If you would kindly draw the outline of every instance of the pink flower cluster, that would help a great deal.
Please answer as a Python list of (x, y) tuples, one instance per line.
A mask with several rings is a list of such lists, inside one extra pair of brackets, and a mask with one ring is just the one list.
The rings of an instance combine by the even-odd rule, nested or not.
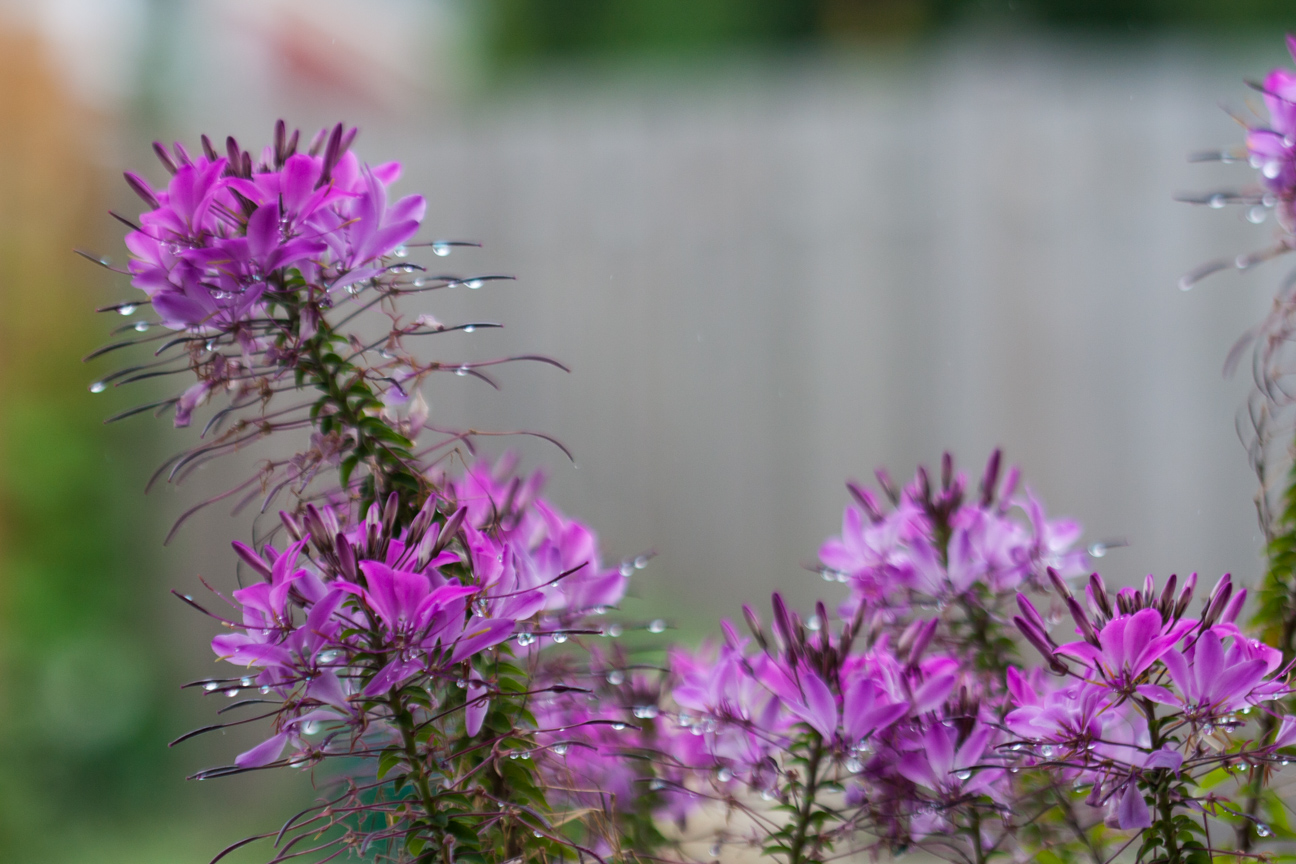
[(414, 194), (389, 205), (387, 188), (400, 177), (400, 163), (390, 162), (372, 168), (362, 164), (349, 149), (357, 130), (344, 131), (341, 125), (320, 132), (307, 153), (297, 153), (297, 133), (287, 140), (282, 120), (277, 127), (276, 141), (256, 162), (230, 137), (226, 155), (219, 155), (204, 136), (202, 155), (192, 156), (177, 142), (169, 153), (158, 144), (156, 151), (172, 175), (165, 188), (155, 188), (139, 176), (127, 173), (127, 181), (152, 209), (140, 215), (138, 228), (126, 235), (133, 284), (147, 293), (164, 326), (207, 332), (224, 332), (251, 319), (276, 292), (288, 291), (287, 272), (294, 269), (320, 296), (377, 275), (383, 268), (382, 259), (413, 237), (427, 209), (423, 197)]
[(987, 467), (979, 496), (967, 501), (967, 478), (961, 473), (952, 477), (948, 457), (941, 489), (933, 490), (926, 471), (920, 469), (914, 481), (898, 492), (884, 471), (877, 476), (890, 505), (886, 506), (873, 491), (853, 483), (848, 485), (858, 505), (845, 508), (841, 534), (824, 541), (819, 554), (825, 577), (847, 582), (852, 590), (846, 614), (858, 603), (877, 608), (906, 607), (915, 601), (949, 601), (964, 597), (975, 589), (997, 594), (1014, 591), (1024, 583), (1039, 587), (1049, 566), (1068, 576), (1081, 574), (1087, 562), (1084, 552), (1072, 549), (1082, 530), (1073, 520), (1048, 520), (1038, 499), (1028, 490), (1018, 493), (1019, 473), (1012, 467), (999, 489), (999, 455), (997, 450)]
[[(1262, 89), (1264, 103), (1269, 115), (1269, 125), (1250, 128), (1246, 142), (1251, 164), (1260, 170), (1265, 187), (1277, 198), (1281, 205), (1279, 212), (1285, 226), (1290, 230), (1295, 226), (1292, 207), (1296, 202), (1296, 72), (1283, 68), (1275, 68), (1265, 78)], [(1287, 41), (1289, 50), (1296, 58), (1296, 37), (1289, 35)]]
[[(1284, 734), (1270, 742), (1235, 741), (1232, 733), (1246, 725), (1246, 715), (1289, 694), (1281, 652), (1243, 634), (1234, 623), (1246, 598), (1246, 589), (1234, 591), (1229, 575), (1222, 578), (1208, 597), (1201, 619), (1184, 618), (1195, 588), (1195, 573), (1179, 592), (1173, 575), (1159, 592), (1149, 576), (1142, 590), (1123, 588), (1112, 597), (1098, 574), (1091, 575), (1083, 605), (1057, 580), (1081, 639), (1057, 646), (1045, 621), (1026, 597), (1019, 598), (1022, 613), (1015, 624), (1063, 677), (1050, 682), (1039, 669), (1031, 673), (1009, 670), (1008, 682), (1014, 709), (1005, 716), (1005, 726), (1027, 746), (1025, 758), (1055, 767), (1075, 783), (1090, 786), (1089, 803), (1107, 806), (1110, 823), (1123, 829), (1147, 829), (1153, 821), (1143, 794), (1158, 770), (1194, 776), (1222, 766), (1245, 770), (1272, 758), (1276, 749), (1296, 742), (1296, 734)], [(1175, 799), (1176, 807), (1190, 802)]]
[[(234, 544), (240, 558), (262, 579), (232, 594), (242, 618), (211, 643), (218, 657), (257, 671), (242, 679), (210, 682), (209, 689), (254, 690), (282, 701), (272, 737), (236, 759), (239, 768), (259, 767), (280, 760), (285, 746), (293, 745), (292, 765), (354, 748), (348, 733), (382, 740), (392, 736), (393, 693), (410, 690), (430, 706), (454, 706), (453, 691), (463, 689), (462, 729), (470, 738), (480, 732), (496, 687), (485, 656), (494, 650), (525, 657), (544, 645), (566, 641), (570, 632), (589, 632), (581, 620), (621, 601), (628, 577), (600, 566), (595, 538), (585, 525), (568, 519), (538, 496), (540, 477), (510, 478), (511, 461), (493, 467), (481, 462), (451, 484), (444, 497), (432, 496), (407, 528), (392, 531), (399, 502), (393, 494), (384, 511), (373, 504), (363, 518), (347, 520), (348, 507), (307, 507), (304, 519), (280, 514), (293, 543), (285, 551)], [(318, 744), (308, 739), (309, 729), (326, 731)]]

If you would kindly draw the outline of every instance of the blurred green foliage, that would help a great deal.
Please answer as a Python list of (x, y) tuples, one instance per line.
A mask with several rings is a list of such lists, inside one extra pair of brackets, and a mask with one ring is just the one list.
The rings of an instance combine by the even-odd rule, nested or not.
[(485, 17), (487, 39), (492, 56), (501, 64), (538, 57), (641, 53), (697, 53), (732, 47), (792, 47), (817, 43), (919, 37), (961, 26), (984, 24), (1087, 30), (1107, 34), (1150, 33), (1161, 31), (1203, 31), (1296, 28), (1296, 5), (1289, 0), (489, 0)]

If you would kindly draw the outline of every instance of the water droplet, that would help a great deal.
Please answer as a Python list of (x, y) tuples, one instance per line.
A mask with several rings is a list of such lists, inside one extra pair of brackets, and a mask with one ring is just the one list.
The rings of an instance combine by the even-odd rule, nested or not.
[(542, 838), (544, 835), (539, 831), (533, 831), (533, 836), (537, 838)]
[(619, 569), (620, 575), (627, 578), (633, 573), (634, 568), (632, 562), (623, 562)]
[(1271, 836), (1273, 832), (1265, 823), (1255, 823), (1255, 831), (1258, 836), (1263, 838)]
[(1278, 198), (1272, 194), (1265, 194), (1261, 200), (1262, 206), (1269, 208), (1274, 208), (1277, 204)]
[(969, 770), (960, 770), (962, 771), (955, 772), (954, 775), (958, 780), (963, 781), (970, 779), (973, 773)]
[(424, 287), (426, 284), (426, 280), (421, 277), (414, 279), (412, 283), (413, 287)]
[(625, 679), (624, 673), (620, 670), (615, 669), (608, 672), (606, 676), (606, 679), (608, 683), (614, 686), (618, 686), (624, 683)]
[(1280, 765), (1285, 767), (1289, 765), (1291, 760), (1284, 758), (1280, 761)]
[(733, 772), (727, 767), (722, 767), (717, 770), (716, 774), (718, 782), (726, 783), (733, 779)]
[(271, 688), (267, 685), (264, 685), (259, 688), (259, 692), (264, 695), (270, 693)]
[(1247, 220), (1253, 224), (1259, 224), (1264, 222), (1267, 217), (1267, 209), (1262, 206), (1254, 206), (1248, 209), (1246, 216)]
[(320, 730), (321, 724), (316, 721), (312, 720), (302, 724), (301, 729), (303, 735), (310, 736), (317, 734)]
[(611, 728), (616, 731), (621, 731), (626, 728), (626, 724), (622, 722), (615, 722), (611, 724)]
[(620, 637), (622, 635), (623, 629), (619, 623), (614, 623), (608, 627), (603, 631), (603, 635), (607, 637), (616, 638)]
[(145, 332), (150, 328), (150, 323), (142, 320), (135, 323), (133, 329), (137, 332)]
[(466, 365), (462, 365), (457, 368), (455, 374), (462, 377), (468, 375), (469, 371), (469, 367)]
[(769, 789), (764, 789), (760, 792), (760, 796), (763, 800), (768, 801), (774, 800), (776, 797), (775, 793)]
[(245, 677), (241, 679), (240, 684), (241, 687), (250, 688), (253, 683), (251, 677)]
[(822, 621), (816, 613), (808, 619), (806, 623), (806, 628), (812, 632), (816, 632), (820, 630), (822, 626)]
[(1245, 772), (1249, 766), (1245, 763), (1240, 763), (1236, 766), (1238, 771), (1241, 771)]
[(466, 689), (468, 686), (468, 680), (465, 678), (460, 678), (455, 681), (457, 687), (460, 689)]
[(220, 685), (216, 682), (208, 681), (204, 686), (204, 690), (207, 692), (212, 692), (218, 689)]
[(217, 345), (216, 340), (212, 339), (205, 342), (205, 349), (210, 352), (215, 350)]
[(408, 250), (406, 246), (402, 245), (395, 248), (392, 253), (395, 257), (404, 258), (408, 256)]
[(645, 555), (640, 555), (635, 558), (633, 564), (636, 569), (645, 569), (649, 561), (649, 556)]
[(565, 743), (557, 743), (551, 748), (554, 753), (558, 755), (565, 755), (568, 749), (568, 744), (564, 742)]
[(1213, 209), (1219, 209), (1224, 207), (1226, 202), (1225, 196), (1221, 194), (1214, 194), (1208, 200), (1208, 206)]
[(1088, 547), (1087, 551), (1089, 556), (1095, 558), (1102, 558), (1107, 554), (1108, 548), (1105, 543), (1095, 542)]
[(717, 840), (709, 849), (710, 854), (712, 858), (719, 856), (721, 851), (721, 843)]
[(463, 282), (469, 289), (474, 290), (480, 289), (483, 285), (484, 281), (480, 279), (470, 279)]
[(831, 582), (835, 581), (836, 577), (835, 571), (824, 567), (820, 572), (822, 579), (826, 582)]
[(847, 772), (854, 774), (860, 772), (863, 766), (860, 760), (854, 758), (850, 758), (845, 761), (844, 766)]
[(655, 619), (648, 624), (647, 629), (649, 633), (658, 634), (664, 632), (667, 626), (665, 621), (662, 619)]
[(509, 758), (512, 760), (517, 760), (519, 755), (517, 752), (513, 752), (509, 754)]
[(1196, 280), (1188, 276), (1184, 276), (1179, 279), (1178, 284), (1179, 291), (1186, 292), (1192, 290), (1196, 282)]
[(516, 635), (516, 640), (518, 645), (523, 647), (531, 645), (535, 642), (535, 635), (529, 632), (521, 632)]
[(463, 332), (468, 333), (473, 333), (476, 329), (474, 325), (467, 325), (463, 328)]
[(666, 784), (660, 779), (655, 778), (649, 782), (649, 789), (652, 791), (658, 791), (664, 788)]
[(341, 657), (343, 652), (338, 649), (327, 649), (319, 653), (317, 657), (318, 663), (322, 665), (330, 665), (336, 662)]
[(129, 316), (135, 313), (138, 307), (134, 304), (124, 304), (118, 308), (119, 314), (123, 316)]
[(452, 247), (450, 244), (442, 242), (434, 242), (431, 248), (434, 254), (439, 257), (443, 257), (447, 256), (451, 253)]
[(240, 693), (239, 688), (235, 687), (236, 688), (231, 688), (225, 691), (225, 695), (230, 698), (237, 697)]
[(645, 719), (651, 719), (658, 716), (659, 710), (656, 705), (643, 705), (634, 707), (633, 713), (636, 718)]
[(610, 611), (610, 607), (604, 606), (593, 606), (588, 611), (589, 614), (599, 616), (605, 615)]
[(555, 643), (560, 644), (565, 643), (568, 639), (568, 634), (564, 632), (556, 632), (552, 634), (552, 638)]
[(89, 386), (89, 391), (96, 394), (104, 392), (106, 388), (106, 384), (102, 381), (96, 381)]
[(1261, 170), (1262, 175), (1268, 179), (1275, 179), (1282, 173), (1282, 164), (1277, 160), (1270, 160), (1264, 164)]

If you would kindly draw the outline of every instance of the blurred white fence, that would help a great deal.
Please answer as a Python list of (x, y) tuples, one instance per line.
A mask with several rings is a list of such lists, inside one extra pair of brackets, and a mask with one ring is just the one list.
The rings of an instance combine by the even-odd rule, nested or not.
[[(781, 586), (803, 601), (825, 587), (801, 568), (839, 523), (844, 477), (867, 478), (879, 463), (901, 478), (948, 447), (973, 474), (999, 443), (1054, 512), (1083, 520), (1087, 541), (1119, 535), (1132, 543), (1100, 562), (1114, 581), (1193, 570), (1255, 580), (1259, 562), (1250, 473), (1233, 425), (1249, 381), (1224, 382), (1220, 369), (1232, 340), (1262, 314), (1283, 265), (1219, 276), (1185, 295), (1175, 288), (1179, 275), (1207, 258), (1263, 246), (1272, 228), (1247, 224), (1239, 214), (1173, 203), (1173, 193), (1250, 181), (1247, 167), (1188, 165), (1188, 151), (1237, 142), (1242, 134), (1217, 104), (1244, 105), (1243, 73), (1259, 78), (1278, 57), (1278, 39), (1261, 53), (1201, 58), (1191, 46), (1076, 48), (1050, 43), (964, 42), (916, 55), (639, 74), (573, 71), (457, 103), (413, 100), (402, 113), (371, 117), (358, 146), (370, 161), (401, 157), (408, 169), (400, 188), (429, 194), (428, 236), (482, 239), (487, 248), (426, 262), (465, 273), (513, 272), (520, 281), (441, 293), (426, 304), (441, 320), (500, 320), (508, 330), (439, 336), (428, 347), (453, 360), (535, 350), (570, 364), (570, 377), (545, 367), (505, 370), (501, 395), (470, 379), (447, 376), (427, 392), (437, 420), (483, 428), (532, 428), (559, 436), (579, 458), (575, 471), (552, 449), (524, 442), (528, 463), (548, 465), (557, 502), (596, 525), (610, 554), (661, 553), (637, 579), (638, 593), (693, 628)], [(331, 119), (337, 106), (291, 104), (270, 94), (248, 108), (235, 69), (181, 106), (191, 129), (263, 136), (279, 112), (298, 122)]]

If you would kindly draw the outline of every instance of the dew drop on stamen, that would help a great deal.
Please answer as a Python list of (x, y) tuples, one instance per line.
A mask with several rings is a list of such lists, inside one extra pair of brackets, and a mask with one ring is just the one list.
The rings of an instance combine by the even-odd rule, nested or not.
[(148, 330), (150, 326), (149, 322), (141, 320), (135, 323), (133, 329), (138, 332), (144, 332)]
[(1090, 557), (1097, 558), (1102, 558), (1107, 554), (1108, 548), (1106, 544), (1100, 542), (1096, 542), (1087, 547), (1087, 552)]
[(556, 632), (552, 634), (552, 636), (554, 642), (559, 644), (564, 643), (568, 640), (568, 634), (561, 632)]
[(721, 843), (718, 841), (711, 846), (709, 851), (712, 858), (719, 856), (721, 851)]
[(130, 316), (139, 308), (134, 304), (126, 304), (119, 307), (118, 310), (119, 314), (123, 316)]
[(1273, 832), (1265, 823), (1256, 823), (1255, 827), (1255, 831), (1258, 836), (1264, 838), (1271, 836)]
[(521, 632), (516, 635), (516, 640), (518, 645), (523, 647), (531, 645), (535, 642), (535, 635), (529, 632)]
[(604, 630), (604, 634), (606, 637), (617, 638), (621, 636), (623, 632), (622, 625), (614, 623)]
[(661, 779), (655, 778), (650, 781), (648, 788), (652, 791), (659, 791), (665, 787), (665, 783)]
[(611, 724), (611, 728), (615, 731), (621, 731), (626, 728), (626, 724), (622, 722), (615, 722)]
[(775, 796), (774, 792), (768, 789), (763, 789), (760, 793), (761, 798), (766, 801), (770, 801), (774, 800), (776, 796)]
[(413, 280), (412, 285), (415, 287), (424, 287), (426, 284), (426, 280), (420, 277)]
[(633, 572), (634, 568), (632, 562), (623, 562), (619, 569), (620, 575), (628, 578)]
[(822, 626), (822, 622), (817, 614), (811, 616), (806, 622), (806, 628), (812, 632), (816, 632), (820, 630)]
[(404, 258), (408, 256), (408, 250), (406, 246), (402, 245), (395, 248), (392, 253), (395, 257)]
[(469, 366), (463, 365), (456, 369), (455, 374), (461, 377), (468, 375), (469, 371)]
[(213, 692), (219, 688), (219, 684), (216, 682), (207, 682), (204, 686), (204, 690), (207, 692)]
[(240, 684), (241, 687), (251, 687), (253, 683), (251, 678), (247, 677), (241, 679)]
[(1224, 207), (1226, 203), (1226, 199), (1224, 195), (1220, 194), (1214, 194), (1208, 200), (1208, 206), (1213, 209), (1220, 209)]
[(649, 559), (646, 555), (640, 555), (635, 558), (633, 564), (636, 569), (643, 569), (647, 566)]
[(634, 707), (633, 713), (636, 718), (643, 719), (652, 719), (658, 716), (658, 708), (654, 705), (643, 705)]
[(568, 749), (568, 744), (564, 743), (557, 743), (551, 748), (554, 753), (558, 755), (565, 755)]
[(620, 670), (612, 670), (605, 676), (608, 683), (614, 686), (618, 686), (624, 683), (625, 678), (624, 673)]
[(1262, 175), (1268, 179), (1275, 179), (1281, 174), (1282, 166), (1280, 162), (1276, 160), (1272, 160), (1264, 164), (1261, 170)]
[(259, 688), (259, 692), (264, 695), (270, 693), (271, 688), (267, 685), (263, 685), (263, 686)]
[(954, 773), (957, 780), (964, 781), (970, 779), (973, 773), (969, 770), (962, 770)]
[(473, 333), (476, 329), (474, 325), (467, 325), (463, 328), (463, 332), (468, 333)]
[(854, 774), (860, 772), (863, 766), (859, 759), (851, 758), (845, 761), (844, 766), (847, 772)]
[(1267, 219), (1267, 211), (1265, 207), (1261, 206), (1254, 206), (1248, 209), (1246, 216), (1247, 220), (1253, 224), (1261, 224)]
[(441, 258), (449, 255), (452, 249), (450, 244), (441, 242), (437, 242), (432, 244), (431, 248), (434, 254)]
[(240, 692), (239, 688), (235, 687), (236, 688), (231, 688), (225, 691), (225, 695), (230, 698), (233, 698), (238, 696)]
[(106, 388), (106, 384), (102, 381), (97, 381), (89, 385), (89, 391), (96, 394), (104, 392)]
[(659, 634), (665, 631), (667, 625), (663, 619), (655, 619), (649, 623), (647, 627), (648, 632), (655, 634)]
[(479, 289), (484, 285), (484, 281), (480, 279), (470, 279), (463, 283), (470, 289), (475, 290)]

